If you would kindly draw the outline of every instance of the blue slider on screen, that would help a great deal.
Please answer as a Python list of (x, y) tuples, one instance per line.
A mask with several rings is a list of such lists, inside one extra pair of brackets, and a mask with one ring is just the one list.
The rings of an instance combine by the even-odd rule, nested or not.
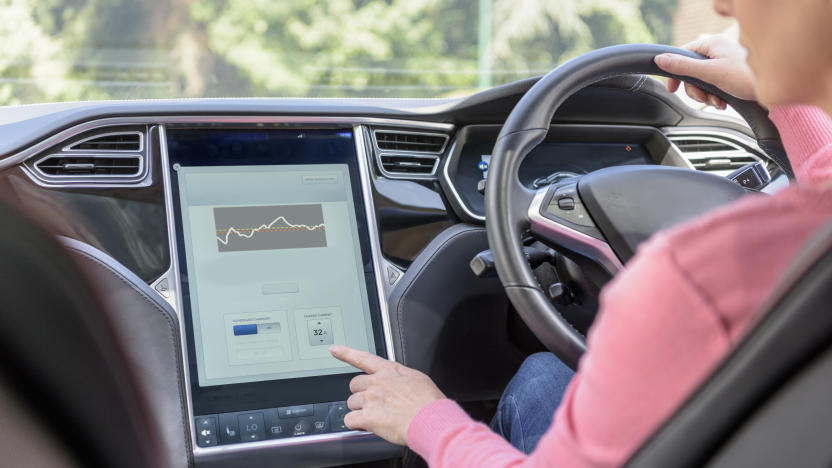
[(233, 325), (233, 334), (236, 336), (262, 334), (277, 334), (281, 333), (281, 324), (278, 322), (272, 322), (268, 323)]
[(258, 328), (256, 324), (248, 324), (244, 325), (237, 325), (233, 326), (233, 334), (236, 336), (257, 334)]

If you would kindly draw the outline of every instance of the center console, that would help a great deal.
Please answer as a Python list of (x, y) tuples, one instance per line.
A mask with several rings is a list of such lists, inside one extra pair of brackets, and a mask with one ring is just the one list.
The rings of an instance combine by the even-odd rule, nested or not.
[(359, 126), (272, 126), (268, 128), (217, 123), (207, 126), (171, 125), (164, 128), (162, 156), (171, 243), (176, 304), (182, 318), (188, 399), (196, 464), (236, 463), (244, 459), (232, 454), (266, 450), (276, 454), (302, 444), (311, 452), (318, 443), (322, 449), (338, 452), (360, 440), (375, 450), (390, 453), (392, 446), (369, 434), (349, 430), (344, 423), (350, 381), (360, 371), (331, 357), (329, 347), (334, 344), (345, 345), (392, 359), (379, 272), (377, 245), (363, 144), (363, 129)]

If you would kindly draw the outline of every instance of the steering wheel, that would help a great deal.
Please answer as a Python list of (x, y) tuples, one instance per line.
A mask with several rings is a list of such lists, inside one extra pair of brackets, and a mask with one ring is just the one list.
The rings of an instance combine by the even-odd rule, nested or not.
[(486, 224), (488, 240), (498, 274), (509, 298), (521, 317), (543, 344), (574, 370), (586, 347), (586, 340), (559, 312), (544, 292), (534, 275), (525, 255), (522, 242), (528, 234), (548, 245), (564, 247), (591, 259), (613, 275), (633, 256), (637, 246), (655, 232), (740, 197), (747, 193), (739, 185), (723, 177), (687, 169), (658, 166), (629, 166), (608, 168), (535, 190), (529, 189), (520, 182), (518, 172), (523, 159), (546, 137), (556, 109), (572, 94), (593, 83), (619, 75), (646, 74), (680, 78), (722, 98), (748, 122), (761, 148), (791, 177), (792, 172), (777, 131), (764, 109), (756, 103), (735, 98), (711, 85), (695, 79), (667, 74), (655, 65), (653, 59), (657, 54), (672, 53), (698, 58), (704, 58), (689, 51), (666, 46), (638, 44), (607, 47), (582, 55), (558, 67), (539, 80), (516, 105), (503, 127), (492, 153), (485, 199)]

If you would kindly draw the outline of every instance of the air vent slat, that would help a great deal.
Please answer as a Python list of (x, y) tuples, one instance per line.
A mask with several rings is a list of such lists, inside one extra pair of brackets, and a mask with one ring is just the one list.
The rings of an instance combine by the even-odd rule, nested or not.
[(428, 175), (433, 173), (438, 158), (434, 157), (425, 157), (405, 155), (381, 155), (380, 159), (383, 169), (388, 173), (411, 174), (417, 174)]
[(59, 177), (64, 176), (134, 176), (139, 174), (141, 170), (141, 156), (117, 157), (96, 156), (92, 157), (82, 157), (55, 155), (43, 159), (35, 164), (36, 168), (46, 175)]
[(427, 153), (432, 153), (437, 154), (443, 151), (448, 138), (447, 135), (436, 133), (425, 133), (400, 131), (376, 130), (374, 133), (377, 147), (381, 150), (388, 151), (401, 151)]
[(137, 152), (142, 150), (142, 135), (137, 132), (120, 132), (118, 133), (110, 133), (89, 138), (73, 144), (66, 148), (67, 151), (122, 151)]
[(719, 174), (725, 171), (731, 171), (760, 160), (751, 153), (738, 144), (731, 142), (719, 137), (707, 135), (683, 135), (672, 136), (668, 137), (695, 169), (703, 171), (715, 172)]
[(688, 153), (699, 152), (716, 152), (737, 151), (738, 148), (722, 142), (692, 139), (688, 140), (680, 140), (674, 141), (681, 151)]

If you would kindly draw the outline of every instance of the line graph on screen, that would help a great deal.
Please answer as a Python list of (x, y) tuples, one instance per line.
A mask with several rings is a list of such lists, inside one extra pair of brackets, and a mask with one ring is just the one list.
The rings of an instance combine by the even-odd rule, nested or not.
[(308, 204), (304, 205), (277, 205), (263, 206), (217, 207), (213, 208), (218, 250), (222, 252), (326, 247), (326, 227), (323, 217), (323, 210), (321, 204)]

